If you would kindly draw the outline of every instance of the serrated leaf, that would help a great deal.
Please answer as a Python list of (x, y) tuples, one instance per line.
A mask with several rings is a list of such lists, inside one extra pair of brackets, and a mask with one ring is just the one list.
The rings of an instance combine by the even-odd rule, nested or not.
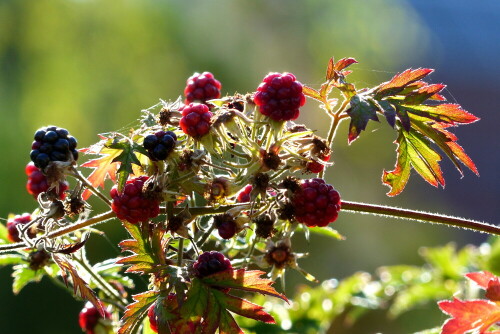
[(490, 300), (496, 302), (500, 301), (500, 278), (487, 271), (478, 272), (470, 273), (465, 275), (465, 276), (475, 282), (481, 287), (486, 290), (485, 297)]
[(440, 185), (444, 187), (445, 183), (439, 164), (441, 157), (429, 145), (430, 143), (421, 135), (412, 129), (409, 132), (401, 131), (396, 142), (398, 143), (396, 168), (389, 172), (384, 171), (382, 181), (392, 189), (386, 195), (394, 196), (400, 193), (404, 188), (409, 178), (411, 168), (414, 168), (427, 182), (436, 187)]
[(217, 290), (212, 290), (213, 294), (221, 306), (230, 311), (244, 317), (249, 318), (267, 323), (274, 324), (275, 322), (274, 318), (269, 314), (263, 310), (263, 307), (250, 302), (244, 299), (227, 294)]
[(423, 68), (412, 70), (414, 69), (408, 69), (401, 73), (396, 74), (391, 80), (380, 85), (376, 90), (376, 98), (379, 99), (383, 97), (396, 94), (403, 90), (403, 88), (414, 82), (418, 81), (434, 71), (435, 70)]
[[(453, 125), (462, 124), (469, 124), (479, 120), (479, 118), (462, 109), (460, 105), (456, 104), (425, 105), (408, 105), (402, 104), (398, 107), (415, 116), (418, 116), (425, 119), (443, 124)], [(419, 117), (413, 117), (417, 119)]]
[(127, 180), (129, 175), (134, 173), (132, 165), (134, 164), (138, 166), (142, 165), (137, 157), (135, 152), (139, 150), (140, 146), (136, 143), (132, 141), (127, 138), (118, 141), (113, 141), (112, 143), (106, 144), (106, 147), (121, 150), (120, 154), (114, 158), (112, 162), (120, 162), (120, 166), (116, 172), (116, 177), (117, 181), (118, 191), (121, 192)]
[[(93, 148), (86, 149), (85, 152), (93, 154), (100, 154), (102, 157), (90, 160), (81, 165), (82, 167), (93, 168), (94, 169), (87, 179), (95, 188), (104, 188), (104, 182), (109, 177), (114, 182), (116, 182), (116, 173), (119, 163), (114, 162), (121, 152), (122, 150), (105, 147), (104, 143), (111, 140), (102, 136), (103, 140), (100, 144)], [(84, 200), (88, 199), (93, 192), (87, 189), (83, 192), (82, 196)]]
[(377, 107), (368, 101), (364, 96), (360, 95), (354, 95), (350, 100), (350, 107), (347, 112), (351, 119), (349, 129), (348, 142), (350, 143), (356, 139), (359, 135), (361, 131), (365, 130), (369, 120), (378, 121), (377, 112)]
[(310, 87), (304, 85), (302, 91), (305, 96), (315, 99), (319, 101), (323, 102), (324, 100), (319, 91), (316, 90)]
[[(335, 62), (334, 69), (339, 72), (351, 65), (355, 63), (359, 63), (353, 58), (341, 58), (336, 64)], [(345, 76), (345, 73), (344, 74)]]
[(21, 264), (26, 262), (22, 256), (18, 254), (3, 254), (1, 255), (0, 256), (0, 266), (10, 265), (15, 264)]
[(453, 301), (440, 301), (438, 304), (441, 310), (452, 317), (445, 322), (442, 328), (442, 334), (462, 334), (471, 331), (480, 334), (485, 333), (493, 325), (500, 320), (500, 306), (490, 301), (484, 300), (474, 300), (462, 301), (454, 297)]
[(416, 105), (421, 104), (427, 100), (435, 96), (440, 96), (438, 93), (442, 91), (446, 86), (442, 84), (431, 84), (433, 85), (428, 85), (421, 87), (417, 90), (408, 94), (403, 101), (403, 104), (411, 104)]
[(235, 333), (240, 334), (244, 334), (244, 333), (238, 325), (233, 317), (229, 312), (226, 311), (221, 313), (220, 322), (219, 334), (231, 334)]
[(68, 272), (71, 277), (73, 288), (74, 294), (79, 297), (87, 300), (91, 302), (96, 308), (104, 318), (104, 310), (101, 303), (97, 297), (95, 293), (88, 285), (86, 281), (81, 278), (76, 268), (74, 267), (66, 256), (55, 254), (53, 252), (52, 257), (54, 261), (59, 267), (61, 270), (61, 274), (67, 287), (68, 285)]
[(158, 298), (159, 292), (155, 291), (148, 291), (143, 293), (134, 295), (132, 296), (134, 303), (127, 305), (126, 309), (122, 318), (121, 319), (121, 325), (118, 331), (118, 334), (131, 334), (136, 333), (148, 311), (149, 308), (156, 300)]
[(325, 79), (326, 77), (326, 81), (329, 81), (333, 79), (335, 74), (335, 68), (334, 57), (330, 58), (327, 67), (326, 74)]
[(265, 272), (258, 270), (254, 270), (248, 271), (244, 269), (239, 269), (237, 270), (227, 270), (206, 277), (202, 279), (203, 283), (212, 286), (223, 288), (228, 288), (252, 292), (257, 292), (262, 294), (276, 297), (288, 302), (288, 299), (283, 295), (279, 293), (271, 286), (274, 282), (269, 279), (260, 278)]
[(128, 251), (133, 254), (120, 259), (115, 263), (125, 265), (130, 265), (126, 272), (146, 273), (152, 271), (156, 263), (151, 246), (148, 241), (148, 236), (141, 228), (142, 225), (138, 224), (132, 224), (124, 221), (123, 224), (133, 239), (128, 239), (120, 242), (119, 245), (123, 252)]
[(13, 293), (17, 295), (28, 283), (33, 282), (39, 282), (43, 277), (43, 271), (35, 271), (29, 268), (27, 265), (23, 264), (24, 265), (17, 265), (13, 267), (12, 277), (14, 278), (13, 283)]

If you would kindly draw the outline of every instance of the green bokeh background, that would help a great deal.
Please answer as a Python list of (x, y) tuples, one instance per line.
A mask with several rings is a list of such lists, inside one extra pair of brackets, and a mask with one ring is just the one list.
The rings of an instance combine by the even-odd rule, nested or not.
[[(481, 8), (469, 8), (464, 1), (445, 1), (437, 6), (431, 1), (374, 0), (370, 1), (275, 0), (271, 1), (190, 0), (181, 1), (133, 0), (0, 0), (0, 140), (4, 158), (0, 168), (0, 217), (33, 210), (37, 204), (24, 189), (26, 178), (22, 170), (28, 161), (32, 135), (38, 127), (53, 124), (67, 128), (79, 141), (79, 147), (87, 147), (97, 140), (97, 133), (123, 129), (135, 123), (140, 110), (157, 103), (159, 98), (173, 100), (182, 94), (186, 78), (196, 71), (211, 71), (223, 83), (223, 93), (251, 92), (269, 71), (291, 71), (304, 83), (315, 88), (320, 87), (328, 58), (354, 57), (361, 63), (354, 66), (350, 80), (360, 87), (378, 84), (408, 67), (434, 67), (438, 71), (429, 80), (448, 83), (447, 97), (484, 120), (456, 131), (461, 143), (477, 164), (482, 176), (479, 180), (467, 171), (463, 180), (450, 163), (443, 162), (447, 184), (446, 190), (434, 189), (414, 174), (405, 192), (396, 198), (388, 198), (380, 179), (383, 169), (391, 169), (395, 161), (395, 135), (383, 120), (379, 125), (373, 122), (354, 144), (347, 146), (345, 123), (338, 132), (333, 155), (334, 164), (326, 176), (345, 199), (400, 206), (470, 217), (491, 222), (498, 221), (499, 208), (498, 143), (495, 121), (499, 121), (498, 106), (498, 33), (498, 4), (486, 0)], [(309, 252), (311, 257), (300, 262), (301, 266), (321, 279), (344, 277), (358, 270), (372, 271), (383, 264), (419, 263), (418, 248), (454, 241), (460, 244), (479, 242), (485, 238), (478, 234), (434, 226), (344, 213), (334, 225), (348, 240), (341, 242), (314, 236), (310, 244), (301, 238), (296, 239), (296, 250)], [(76, 318), (82, 305), (47, 281), (27, 286), (18, 296), (12, 296), (10, 270), (4, 267), (0, 272), (0, 333), (79, 333)], [(102, 226), (111, 241), (95, 236), (88, 243), (90, 258), (94, 261), (117, 255), (116, 242), (126, 235), (117, 221)], [(298, 119), (325, 136), (329, 120), (310, 99)], [(293, 285), (304, 282), (299, 274), (291, 273), (286, 293), (293, 294)], [(422, 324), (423, 328), (438, 324)]]

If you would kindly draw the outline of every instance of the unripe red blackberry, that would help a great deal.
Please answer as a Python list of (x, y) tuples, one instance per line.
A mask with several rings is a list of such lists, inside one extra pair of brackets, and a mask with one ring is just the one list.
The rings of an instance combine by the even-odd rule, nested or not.
[(156, 314), (155, 309), (155, 303), (154, 303), (149, 307), (147, 315), (149, 320), (151, 330), (155, 332), (156, 333), (158, 333), (158, 323)]
[[(46, 176), (35, 166), (33, 162), (31, 162), (26, 165), (25, 172), (28, 176), (28, 180), (26, 186), (28, 193), (32, 195), (36, 200), (41, 192), (46, 192), (49, 188)], [(69, 189), (69, 185), (67, 181), (62, 181), (64, 182), (59, 182), (58, 190), (55, 188), (51, 189), (51, 192), (55, 193), (60, 200), (65, 199), (65, 191)]]
[(63, 162), (74, 161), (78, 160), (78, 151), (76, 150), (77, 142), (75, 138), (69, 135), (69, 133), (66, 129), (53, 126), (41, 128), (35, 132), (34, 139), (32, 146), (32, 150), (30, 154), (30, 158), (34, 162), (35, 166), (43, 170), (47, 167), (50, 162), (55, 161), (59, 161)]
[(146, 136), (143, 142), (143, 147), (148, 151), (148, 155), (152, 161), (156, 161), (161, 160), (165, 160), (168, 156), (174, 149), (176, 145), (177, 137), (174, 132), (170, 131), (159, 131), (154, 134)]
[(295, 210), (295, 217), (297, 221), (311, 227), (319, 226), (323, 227), (336, 220), (341, 206), (340, 197), (339, 193), (330, 185), (325, 183), (324, 179), (314, 178), (308, 180), (304, 180), (300, 183), (301, 188), (293, 194), (292, 203)]
[(211, 251), (202, 253), (198, 258), (198, 260), (194, 263), (193, 268), (194, 272), (197, 277), (202, 278), (226, 270), (233, 269), (231, 264), (229, 260), (221, 253), (215, 251)]
[[(82, 330), (89, 334), (97, 334), (96, 328), (99, 324), (103, 322), (102, 320), (106, 319), (110, 320), (112, 316), (110, 312), (104, 309), (104, 317), (102, 317), (97, 308), (89, 302), (87, 302), (82, 310), (79, 314), (79, 324)], [(103, 328), (109, 327), (109, 324), (102, 323)]]
[(182, 111), (182, 117), (179, 124), (184, 133), (190, 136), (195, 138), (199, 138), (208, 133), (210, 129), (210, 121), (213, 115), (209, 110), (208, 106), (204, 104), (196, 103), (189, 103), (191, 104), (181, 107), (179, 111)]
[[(16, 215), (13, 217), (8, 219), (7, 224), (8, 235), (8, 239), (13, 242), (20, 242), (22, 241), (19, 235), (19, 230), (17, 229), (17, 225), (23, 225), (29, 223), (31, 220), (31, 216), (29, 213), (25, 213), (21, 215)], [(29, 238), (33, 238), (36, 237), (36, 232), (30, 228), (27, 232)]]
[(200, 102), (204, 103), (209, 100), (214, 99), (220, 98), (221, 94), (221, 83), (215, 79), (213, 74), (209, 72), (204, 72), (201, 74), (195, 73), (187, 80), (185, 89), (184, 94), (186, 98), (184, 103), (188, 104), (192, 102)]
[(294, 75), (290, 73), (269, 73), (263, 80), (254, 96), (254, 101), (263, 115), (267, 116), (276, 121), (286, 121), (296, 119), (299, 115), (299, 108), (305, 104), (305, 96), (303, 93), (303, 87), (301, 83), (297, 81)]
[(250, 183), (250, 185), (245, 186), (237, 195), (236, 201), (241, 203), (250, 202), (251, 198), (251, 196), (250, 195), (253, 189), (253, 187)]
[(127, 181), (122, 193), (119, 193), (116, 185), (111, 189), (110, 194), (113, 200), (112, 205), (112, 209), (120, 220), (125, 220), (131, 223), (135, 224), (142, 221), (146, 221), (157, 216), (160, 211), (159, 204), (160, 204), (158, 200), (149, 198), (144, 196), (143, 189), (144, 182), (146, 182), (148, 178), (147, 176), (140, 176)]
[(214, 218), (214, 222), (215, 226), (217, 229), (220, 237), (227, 240), (231, 238), (238, 232), (238, 228), (237, 224), (235, 220), (231, 215), (227, 214), (221, 214), (219, 215), (215, 215)]
[[(324, 165), (316, 161), (310, 161), (306, 163), (306, 170), (312, 173), (319, 173), (324, 170)], [(319, 158), (322, 160), (326, 162), (327, 161), (330, 159), (330, 155), (327, 155)]]

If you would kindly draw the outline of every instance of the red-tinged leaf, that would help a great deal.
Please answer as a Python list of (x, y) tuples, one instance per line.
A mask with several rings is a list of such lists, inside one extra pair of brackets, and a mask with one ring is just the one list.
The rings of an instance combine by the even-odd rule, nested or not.
[(335, 75), (335, 68), (334, 57), (330, 58), (327, 66), (326, 77), (326, 81), (329, 81), (333, 79)]
[[(223, 313), (227, 313), (227, 311), (223, 310), (213, 294), (214, 293), (208, 293), (208, 301), (206, 309), (204, 314), (204, 318), (202, 324), (202, 334), (215, 334), (218, 328), (222, 326), (221, 318)], [(239, 329), (239, 325), (236, 325), (237, 329), (234, 333), (237, 333)]]
[(486, 298), (493, 301), (500, 301), (500, 278), (491, 273), (487, 271), (483, 271), (479, 272), (475, 272), (466, 274), (465, 276), (470, 279), (476, 283), (481, 287), (486, 290)]
[(396, 74), (391, 80), (380, 85), (376, 90), (376, 95), (377, 99), (381, 98), (385, 96), (393, 95), (403, 90), (404, 87), (421, 79), (434, 71), (431, 69), (420, 68), (415, 70), (411, 69), (408, 69), (401, 73)]
[(359, 63), (353, 58), (343, 58), (336, 63), (335, 62), (334, 69), (337, 71), (341, 72), (342, 70), (355, 63)]
[(71, 263), (66, 256), (59, 255), (53, 253), (52, 257), (54, 261), (60, 268), (62, 277), (66, 285), (68, 285), (68, 272), (71, 277), (73, 288), (74, 294), (79, 297), (87, 300), (91, 302), (96, 308), (104, 318), (104, 310), (101, 303), (97, 297), (95, 293), (88, 285), (80, 276), (77, 271), (77, 270)]
[(262, 294), (276, 297), (288, 302), (288, 299), (283, 295), (279, 293), (271, 286), (274, 282), (269, 279), (260, 278), (265, 272), (257, 270), (248, 271), (244, 269), (239, 269), (237, 270), (227, 270), (206, 277), (202, 279), (203, 283), (211, 286), (241, 290), (252, 292), (257, 292)]
[(263, 310), (263, 307), (252, 303), (244, 299), (227, 294), (217, 290), (212, 290), (213, 295), (214, 295), (220, 304), (228, 310), (241, 316), (264, 322), (266, 323), (275, 324), (274, 318), (269, 314)]
[[(95, 153), (102, 154), (99, 158), (90, 160), (81, 165), (82, 167), (95, 168), (89, 176), (88, 181), (96, 188), (100, 187), (104, 189), (104, 182), (108, 176), (113, 182), (116, 182), (116, 173), (119, 163), (113, 162), (116, 157), (118, 157), (121, 151), (115, 149), (111, 149), (103, 147), (100, 151)], [(82, 196), (84, 200), (88, 199), (92, 193), (87, 189), (83, 192)]]
[(119, 245), (123, 252), (127, 251), (132, 253), (132, 255), (122, 258), (115, 263), (131, 266), (125, 271), (127, 272), (147, 273), (152, 271), (156, 263), (150, 243), (148, 241), (148, 237), (147, 232), (142, 230), (140, 224), (136, 225), (124, 221), (123, 224), (133, 239), (128, 239), (120, 242)]
[(349, 127), (348, 142), (350, 143), (356, 139), (359, 135), (361, 131), (365, 130), (367, 125), (370, 120), (378, 121), (377, 112), (378, 107), (371, 103), (365, 98), (361, 95), (354, 95), (350, 100), (350, 107), (347, 112), (351, 119)]
[(136, 333), (137, 328), (141, 325), (143, 319), (147, 314), (149, 308), (157, 299), (160, 293), (156, 291), (148, 291), (143, 293), (132, 296), (134, 303), (127, 305), (126, 309), (123, 316), (121, 320), (121, 325), (118, 331), (118, 334), (127, 334)]
[(310, 87), (304, 85), (303, 88), (302, 92), (308, 97), (318, 100), (318, 101), (323, 102), (324, 100), (325, 99), (321, 96), (320, 92)]
[(449, 158), (453, 163), (462, 176), (463, 172), (459, 162), (463, 163), (467, 167), (477, 175), (479, 175), (476, 167), (472, 160), (465, 152), (461, 146), (456, 143), (457, 137), (444, 129), (449, 125), (436, 124), (438, 123), (425, 122), (420, 119), (411, 116), (413, 128), (434, 142)]
[(476, 300), (462, 301), (456, 298), (452, 301), (440, 301), (438, 304), (442, 311), (452, 317), (445, 322), (442, 328), (442, 334), (463, 334), (470, 331), (475, 331), (474, 333), (480, 334), (485, 333), (489, 328), (491, 326), (500, 320), (500, 306), (490, 301), (482, 300)]
[(420, 117), (425, 118), (429, 120), (444, 124), (454, 125), (463, 124), (467, 124), (472, 123), (479, 120), (479, 118), (473, 115), (462, 109), (460, 105), (456, 104), (441, 104), (439, 105), (400, 105), (400, 108), (404, 108), (407, 112)]
[(186, 300), (180, 309), (180, 314), (183, 319), (194, 321), (199, 321), (205, 314), (209, 300), (209, 290), (207, 286), (203, 284), (200, 280), (195, 278), (192, 282), (191, 286), (186, 295)]
[(444, 89), (447, 85), (439, 84), (433, 84), (431, 85), (423, 86), (416, 91), (409, 94), (404, 98), (403, 104), (407, 104), (414, 105), (420, 104), (433, 97), (436, 96), (440, 99), (443, 98), (438, 93)]
[(230, 313), (226, 311), (227, 312), (222, 312), (220, 322), (219, 334), (244, 334), (244, 333), (238, 325), (233, 317)]
[(444, 187), (445, 181), (438, 163), (442, 158), (430, 146), (428, 141), (413, 129), (408, 132), (402, 130), (396, 142), (398, 145), (397, 153), (398, 153), (396, 166), (394, 170), (389, 172), (384, 171), (382, 179), (383, 183), (389, 186), (392, 189), (386, 194), (389, 196), (395, 196), (402, 192), (409, 178), (411, 168), (414, 168), (427, 182), (436, 187), (440, 185)]

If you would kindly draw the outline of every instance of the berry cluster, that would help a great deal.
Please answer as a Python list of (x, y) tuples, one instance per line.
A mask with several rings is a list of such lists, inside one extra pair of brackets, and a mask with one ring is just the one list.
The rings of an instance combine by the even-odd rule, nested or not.
[(66, 162), (78, 159), (78, 151), (76, 150), (77, 142), (75, 138), (69, 135), (69, 133), (66, 129), (53, 126), (42, 128), (36, 131), (32, 145), (32, 150), (30, 154), (30, 158), (34, 162), (35, 166), (43, 170), (52, 161), (59, 161)]
[(295, 217), (298, 222), (306, 224), (309, 227), (313, 227), (318, 226), (323, 227), (336, 220), (340, 209), (340, 194), (330, 185), (325, 183), (324, 179), (314, 178), (315, 179), (303, 180), (300, 185), (300, 189), (293, 195), (292, 201), (295, 212)]
[[(46, 176), (30, 161), (25, 168), (25, 172), (28, 177), (28, 181), (26, 185), (26, 188), (29, 194), (31, 194), (36, 200), (41, 192), (45, 192), (49, 189), (49, 185)], [(49, 190), (58, 196), (57, 197), (61, 200), (65, 198), (65, 191), (69, 189), (69, 185), (67, 181), (62, 181), (64, 182), (59, 182), (57, 189), (55, 188)]]
[(209, 100), (214, 99), (220, 98), (221, 94), (221, 83), (215, 79), (213, 74), (209, 72), (203, 72), (202, 74), (196, 73), (188, 78), (184, 92), (185, 98), (186, 96), (185, 103), (188, 104), (197, 101), (204, 103)]
[[(20, 242), (22, 241), (20, 237), (19, 236), (19, 230), (17, 229), (17, 225), (23, 225), (29, 223), (31, 220), (31, 216), (29, 213), (25, 213), (21, 215), (17, 215), (13, 217), (8, 219), (7, 224), (8, 235), (8, 239), (13, 242)], [(31, 229), (30, 229), (26, 232), (28, 232), (28, 236), (29, 238), (33, 238), (36, 236), (36, 232)]]
[[(79, 314), (79, 324), (82, 330), (86, 332), (86, 334), (94, 334), (103, 332), (101, 331), (96, 331), (97, 326), (102, 319), (111, 319), (112, 316), (110, 312), (104, 309), (104, 317), (101, 316), (98, 309), (89, 302), (87, 302), (85, 306)], [(106, 327), (105, 325), (102, 327)]]
[(254, 97), (255, 104), (259, 106), (259, 110), (263, 115), (267, 116), (276, 121), (286, 121), (296, 119), (299, 115), (299, 108), (305, 104), (305, 96), (303, 93), (303, 87), (301, 83), (297, 81), (294, 75), (290, 73), (270, 73), (264, 78), (262, 83), (258, 87)]
[(193, 265), (194, 272), (197, 277), (201, 278), (223, 271), (233, 269), (231, 263), (222, 253), (214, 251), (205, 252), (200, 255), (198, 259)]
[(160, 212), (159, 204), (158, 200), (145, 197), (143, 191), (144, 182), (148, 180), (148, 176), (141, 176), (127, 181), (122, 193), (119, 193), (116, 185), (111, 189), (110, 194), (113, 200), (112, 205), (112, 209), (120, 220), (125, 220), (131, 223), (135, 224), (142, 221), (146, 221), (157, 216)]
[(181, 107), (179, 111), (182, 111), (182, 117), (179, 124), (184, 133), (192, 137), (197, 138), (201, 137), (209, 132), (210, 128), (210, 122), (213, 115), (205, 104), (195, 103), (191, 103), (182, 107)]
[(154, 161), (165, 160), (174, 149), (176, 145), (177, 137), (174, 132), (170, 131), (159, 131), (154, 134), (146, 136), (144, 139), (143, 146), (148, 152), (149, 157)]

